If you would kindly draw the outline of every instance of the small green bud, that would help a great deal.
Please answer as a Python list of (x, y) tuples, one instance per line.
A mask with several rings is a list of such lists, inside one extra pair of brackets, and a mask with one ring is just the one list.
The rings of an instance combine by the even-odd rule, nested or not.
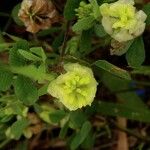
[(50, 119), (50, 114), (54, 112), (56, 110), (49, 105), (45, 105), (45, 104), (41, 106), (42, 111), (39, 113), (39, 117), (43, 120), (48, 123), (52, 123), (52, 121)]
[(92, 16), (93, 14), (93, 9), (91, 4), (88, 4), (82, 1), (81, 1), (79, 6), (80, 7), (74, 10), (78, 13), (76, 14), (78, 17), (78, 19), (82, 19), (86, 17)]
[(9, 127), (6, 131), (5, 133), (8, 138), (13, 139), (15, 138), (15, 135), (11, 133), (11, 128)]
[(28, 139), (30, 139), (31, 138), (33, 134), (30, 129), (31, 128), (26, 128), (25, 130), (24, 128), (23, 135)]
[(4, 112), (5, 115), (12, 115), (13, 113), (13, 109), (9, 107), (5, 109)]

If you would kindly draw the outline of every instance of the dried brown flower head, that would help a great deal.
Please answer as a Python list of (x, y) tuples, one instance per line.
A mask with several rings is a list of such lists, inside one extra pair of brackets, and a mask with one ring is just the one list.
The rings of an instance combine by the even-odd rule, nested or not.
[(58, 21), (58, 14), (54, 6), (50, 0), (23, 0), (21, 7), (18, 14), (19, 18), (22, 20), (26, 27), (26, 30), (30, 32), (35, 33), (42, 29), (46, 29), (48, 28), (54, 23)]
[(121, 56), (122, 55), (126, 53), (131, 44), (132, 44), (133, 40), (125, 42), (121, 42), (121, 43), (113, 39), (112, 38), (111, 43), (110, 54), (113, 55)]

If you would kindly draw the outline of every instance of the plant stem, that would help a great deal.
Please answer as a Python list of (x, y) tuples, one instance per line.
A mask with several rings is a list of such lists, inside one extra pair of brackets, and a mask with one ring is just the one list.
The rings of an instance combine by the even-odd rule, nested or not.
[(65, 51), (68, 37), (69, 31), (70, 23), (68, 20), (66, 23), (66, 26), (64, 38), (61, 49), (60, 58), (60, 63), (62, 63), (64, 59)]
[(1, 149), (12, 140), (8, 139), (7, 139), (5, 140), (1, 143), (0, 144), (0, 149)]
[(10, 15), (6, 24), (3, 29), (3, 32), (7, 31), (8, 27), (9, 27), (12, 21), (12, 17), (11, 19)]
[(127, 133), (137, 138), (137, 139), (141, 139), (139, 140), (150, 142), (150, 137), (145, 137), (132, 131), (129, 129), (122, 127), (118, 125), (112, 121), (110, 122), (114, 124), (112, 125), (115, 125), (115, 127), (122, 131)]

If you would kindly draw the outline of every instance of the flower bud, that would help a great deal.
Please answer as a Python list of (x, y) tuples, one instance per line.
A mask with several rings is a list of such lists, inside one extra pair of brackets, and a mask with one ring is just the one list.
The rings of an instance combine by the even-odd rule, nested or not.
[(75, 15), (77, 15), (79, 19), (84, 19), (82, 18), (88, 17), (93, 15), (93, 9), (91, 4), (88, 4), (82, 1), (81, 0), (79, 7), (76, 9), (74, 10), (78, 13)]

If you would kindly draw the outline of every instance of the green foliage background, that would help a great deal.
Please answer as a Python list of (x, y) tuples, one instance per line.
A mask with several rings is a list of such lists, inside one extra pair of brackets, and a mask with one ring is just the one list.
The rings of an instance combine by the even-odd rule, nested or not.
[[(150, 86), (150, 81), (143, 82), (136, 79), (137, 75), (146, 76), (150, 76), (150, 67), (144, 63), (146, 55), (145, 52), (145, 48), (142, 36), (136, 38), (129, 47), (125, 56), (127, 63), (126, 68), (119, 65), (117, 66), (104, 59), (106, 58), (96, 59), (89, 56), (99, 48), (99, 53), (101, 53), (100, 49), (110, 46), (110, 37), (105, 32), (98, 20), (98, 4), (101, 4), (105, 2), (113, 2), (110, 0), (104, 0), (106, 1), (96, 0), (90, 1), (92, 5), (95, 9), (94, 14), (95, 18), (90, 16), (77, 21), (75, 9), (78, 7), (81, 0), (67, 0), (63, 11), (64, 23), (58, 27), (51, 27), (50, 29), (42, 31), (36, 34), (38, 39), (24, 39), (24, 37), (16, 36), (0, 31), (0, 54), (6, 53), (8, 57), (8, 62), (6, 63), (2, 60), (0, 60), (0, 144), (0, 149), (13, 139), (18, 140), (22, 137), (29, 138), (31, 133), (24, 132), (32, 123), (28, 116), (30, 112), (35, 113), (45, 125), (45, 129), (47, 130), (52, 126), (56, 126), (60, 129), (59, 138), (64, 139), (71, 150), (74, 150), (79, 148), (88, 149), (92, 149), (98, 130), (94, 131), (92, 120), (96, 115), (100, 116), (119, 117), (123, 117), (132, 121), (150, 123), (150, 111), (147, 104), (145, 102), (134, 89), (139, 87), (139, 85), (144, 89)], [(96, 78), (99, 83), (98, 92), (101, 92), (101, 86), (106, 87), (110, 93), (114, 95), (116, 99), (101, 99), (97, 96), (91, 107), (88, 106), (80, 110), (70, 112), (65, 108), (56, 100), (49, 97), (43, 102), (40, 97), (47, 95), (47, 86), (57, 75), (57, 68), (60, 64), (61, 66), (60, 59), (62, 52), (63, 41), (66, 44), (63, 62), (78, 62), (92, 68)], [(17, 17), (19, 4), (12, 10), (11, 16), (18, 26), (23, 25)], [(143, 8), (148, 17), (146, 21), (147, 27), (150, 23), (150, 4), (145, 4)], [(75, 32), (64, 41), (64, 37), (68, 29), (68, 25)], [(51, 43), (46, 42), (41, 38), (45, 38), (48, 36), (52, 37)], [(100, 40), (98, 44), (94, 44), (92, 40), (99, 38)], [(105, 122), (98, 128), (103, 128), (108, 124)], [(69, 130), (72, 130), (71, 135), (68, 135)], [(47, 48), (51, 47), (52, 51)]]

